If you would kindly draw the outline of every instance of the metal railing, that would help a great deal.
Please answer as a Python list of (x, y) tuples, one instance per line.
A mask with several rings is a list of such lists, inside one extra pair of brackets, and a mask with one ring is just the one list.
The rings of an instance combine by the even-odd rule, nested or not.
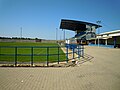
[[(23, 63), (21, 64), (26, 64), (26, 63), (32, 66), (34, 66), (34, 65), (43, 63), (47, 66), (49, 66), (49, 63), (53, 63), (57, 62), (59, 64), (61, 62), (66, 61), (67, 64), (68, 62), (68, 61), (73, 59), (82, 57), (84, 54), (84, 47), (80, 45), (76, 45), (78, 46), (75, 48), (71, 48), (70, 50), (69, 46), (0, 46), (0, 64), (11, 64), (15, 66), (18, 66), (16, 65)], [(64, 51), (64, 54), (61, 48), (65, 48), (63, 49), (67, 51)]]

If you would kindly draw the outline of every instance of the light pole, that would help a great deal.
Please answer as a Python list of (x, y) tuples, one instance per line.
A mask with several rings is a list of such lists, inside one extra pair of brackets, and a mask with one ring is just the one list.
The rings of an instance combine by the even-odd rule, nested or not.
[(65, 29), (64, 31), (64, 43), (65, 41)]
[(22, 27), (20, 27), (20, 37), (22, 40)]
[(63, 40), (65, 43), (65, 29), (62, 29), (63, 33)]
[(98, 26), (98, 48), (100, 43), (99, 39), (100, 29), (99, 29), (101, 21), (96, 21), (96, 22)]
[(58, 39), (58, 28), (56, 28), (56, 43)]

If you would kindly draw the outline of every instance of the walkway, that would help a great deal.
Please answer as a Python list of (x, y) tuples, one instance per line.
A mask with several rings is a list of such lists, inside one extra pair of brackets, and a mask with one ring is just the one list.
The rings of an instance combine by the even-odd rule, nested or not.
[(87, 53), (85, 57), (92, 57), (91, 59), (87, 59), (79, 62), (78, 66), (74, 67), (60, 68), (51, 68), (53, 67), (47, 68), (23, 68), (25, 67), (19, 68), (4, 68), (0, 67), (0, 90), (120, 90), (120, 49), (116, 49), (92, 47), (88, 46), (86, 47), (85, 48), (85, 53)]

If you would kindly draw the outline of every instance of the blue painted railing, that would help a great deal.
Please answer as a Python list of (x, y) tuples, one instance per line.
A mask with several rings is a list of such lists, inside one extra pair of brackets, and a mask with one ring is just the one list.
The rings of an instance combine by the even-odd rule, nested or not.
[[(17, 66), (20, 61), (18, 57), (23, 57), (21, 56), (28, 57), (29, 57), (30, 65), (32, 66), (36, 64), (34, 58), (34, 57), (39, 56), (43, 56), (47, 58), (43, 61), (42, 62), (45, 62), (48, 67), (49, 65), (49, 63), (53, 61), (50, 60), (52, 56), (52, 58), (56, 57), (54, 61), (55, 63), (56, 61), (59, 65), (59, 62), (65, 61), (68, 62), (70, 60), (77, 58), (83, 57), (84, 53), (84, 47), (80, 45), (72, 45), (68, 44), (66, 45), (64, 46), (66, 47), (62, 46), (0, 46), (0, 64), (10, 64), (7, 59), (7, 61), (4, 61), (4, 58), (7, 57), (8, 57), (9, 60), (9, 57), (13, 57), (14, 61), (13, 59), (12, 61), (15, 67), (16, 66)], [(37, 53), (33, 52), (36, 50), (34, 49), (39, 49), (39, 50), (43, 49), (44, 47), (44, 52), (42, 53)], [(20, 49), (29, 49), (29, 53), (25, 53), (24, 51), (24, 53), (20, 53)], [(8, 53), (6, 52), (5, 54), (3, 50), (8, 50), (8, 52), (10, 48), (11, 49), (14, 51), (12, 53)], [(60, 53), (61, 48), (66, 48), (66, 53)], [(52, 49), (56, 49), (56, 52), (52, 53), (50, 53)], [(67, 58), (63, 60), (62, 61), (63, 57), (61, 60), (61, 55), (64, 55), (62, 56)], [(69, 58), (70, 53), (71, 54), (73, 55), (72, 58)], [(76, 55), (77, 53), (78, 57), (74, 56), (75, 53)], [(69, 49), (71, 49), (70, 51), (72, 52), (68, 52)], [(38, 61), (40, 62), (42, 61)]]

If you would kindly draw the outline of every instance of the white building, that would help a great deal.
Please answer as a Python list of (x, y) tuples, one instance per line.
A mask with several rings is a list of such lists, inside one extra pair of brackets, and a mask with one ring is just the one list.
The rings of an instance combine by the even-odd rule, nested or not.
[(98, 44), (98, 40), (99, 40), (99, 44), (108, 45), (114, 45), (115, 47), (120, 45), (120, 30), (115, 30), (113, 31), (105, 32), (98, 35), (97, 36), (95, 39), (92, 39), (89, 41), (95, 44)]

